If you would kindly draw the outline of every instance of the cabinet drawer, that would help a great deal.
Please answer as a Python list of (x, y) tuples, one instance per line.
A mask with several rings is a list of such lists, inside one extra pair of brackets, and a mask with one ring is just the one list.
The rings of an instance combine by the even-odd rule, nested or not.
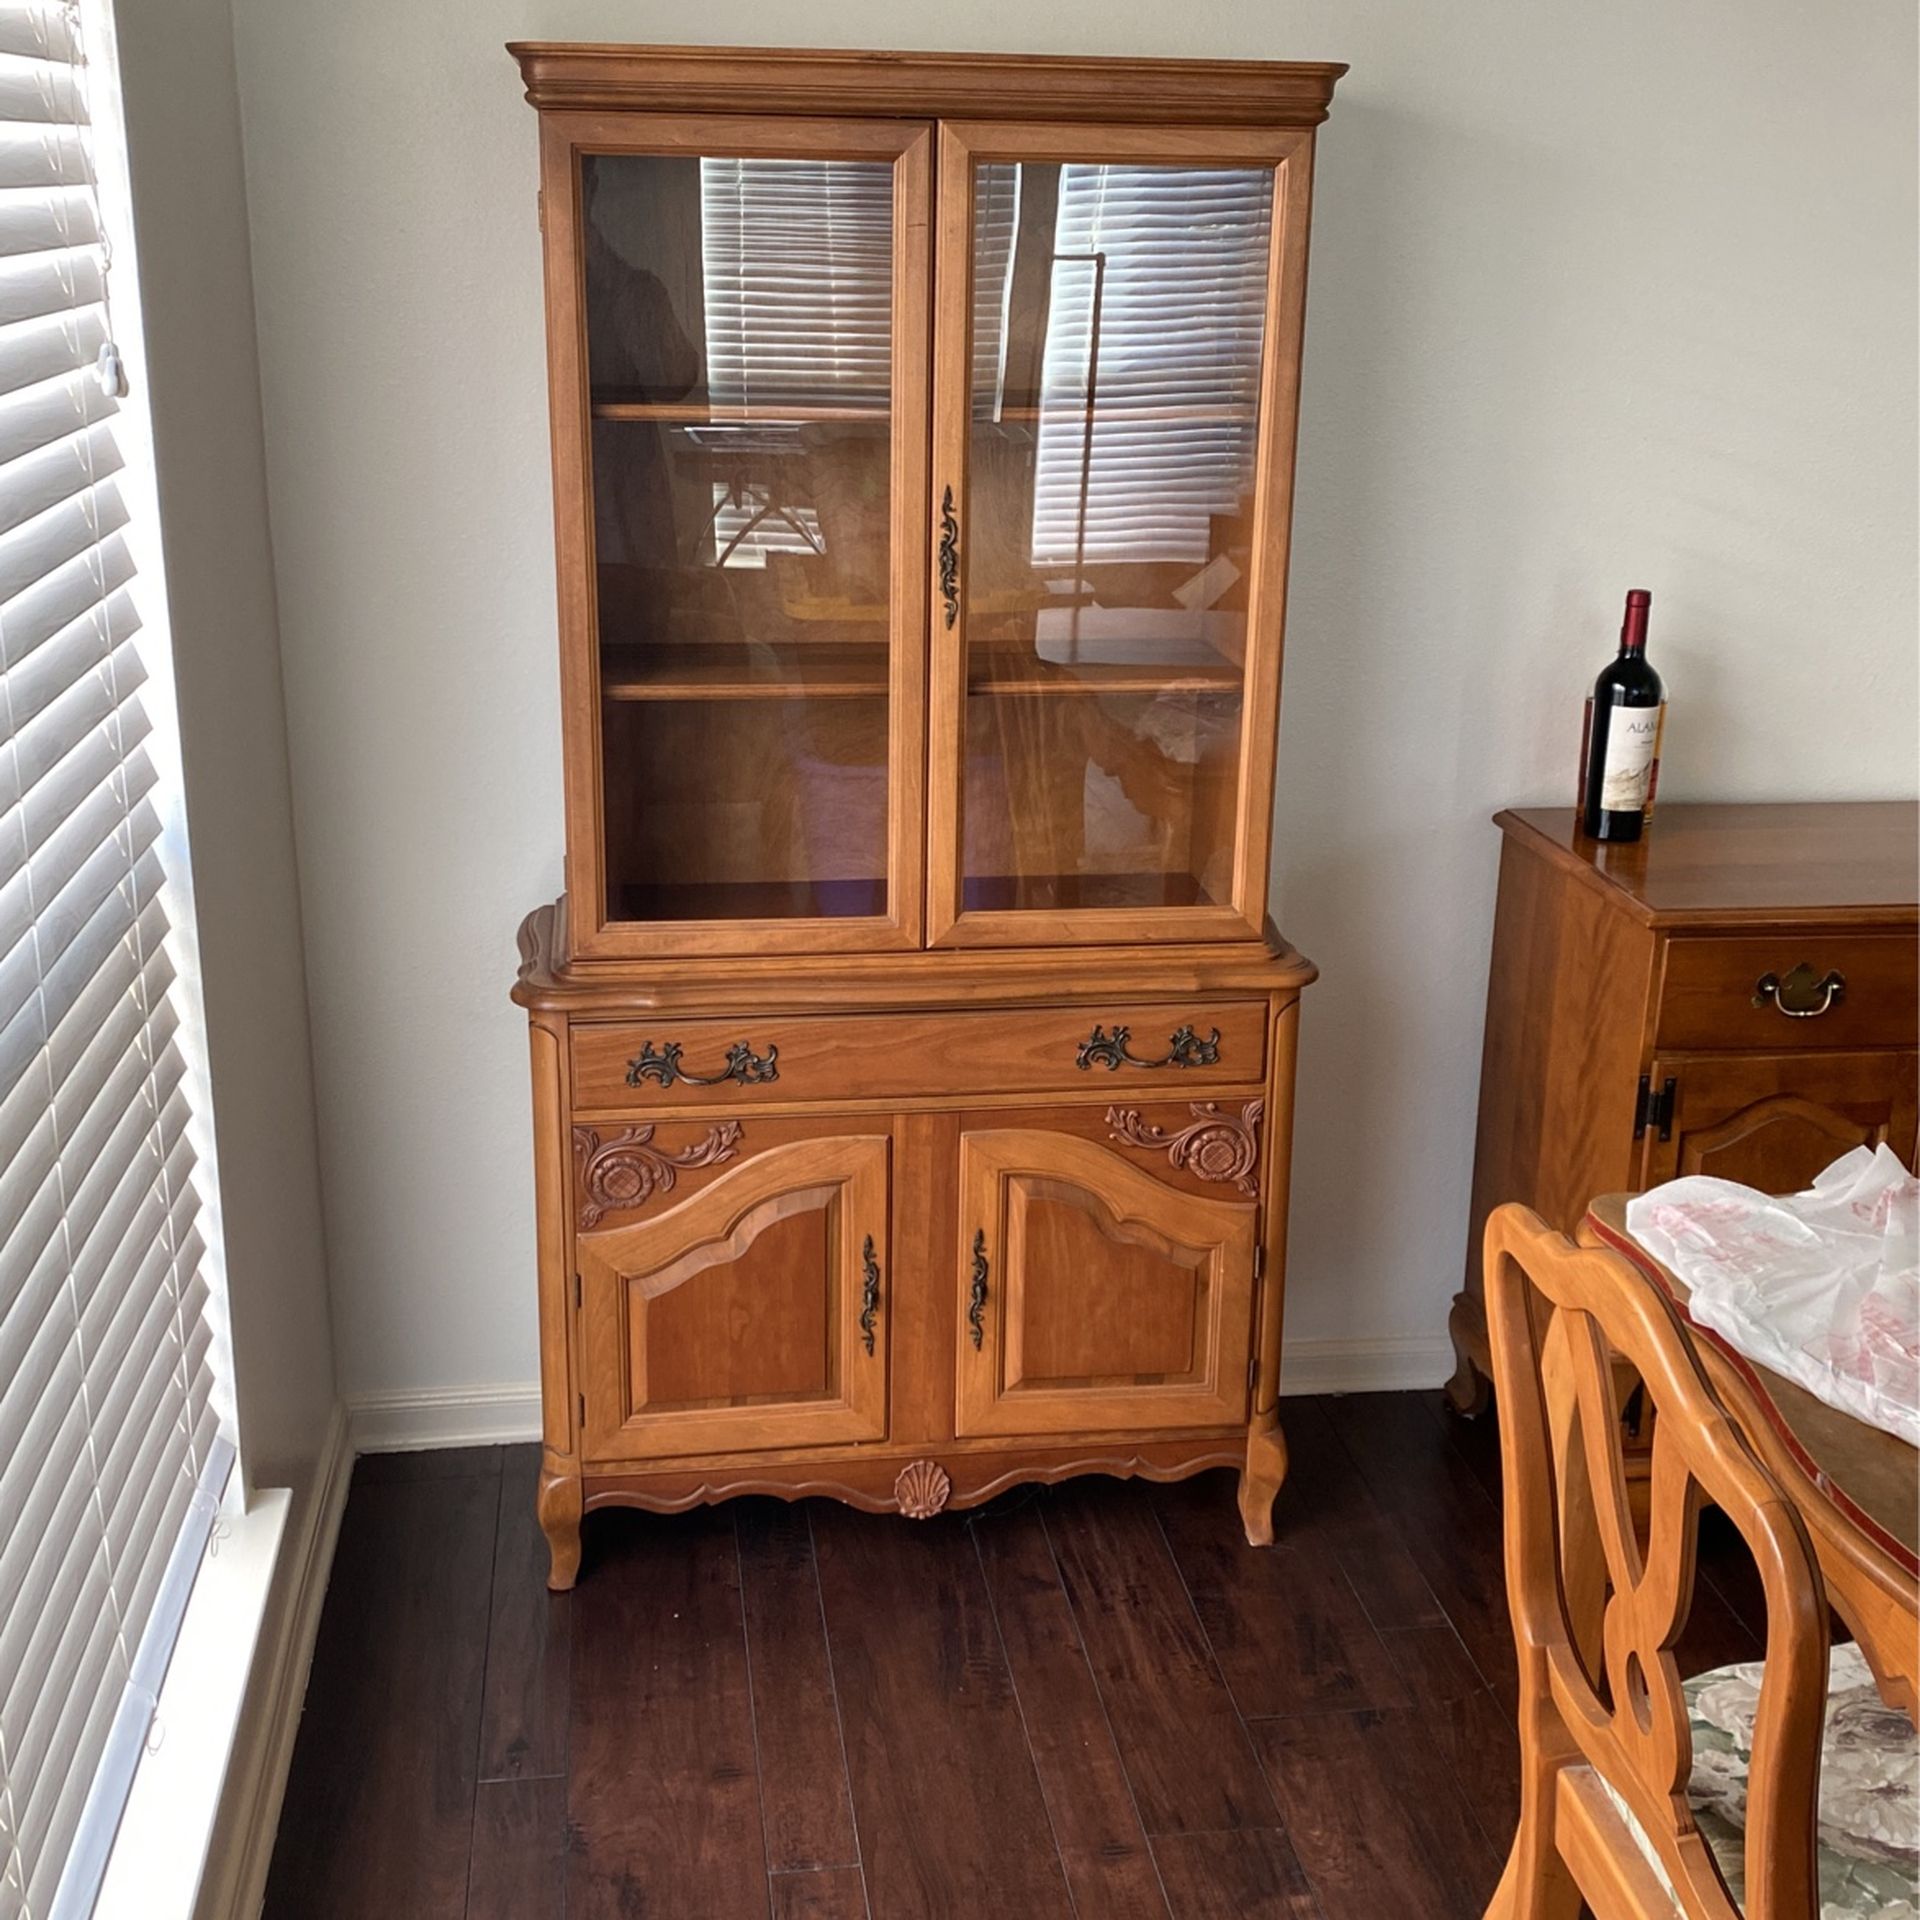
[(1677, 938), (1669, 941), (1656, 1027), (1656, 1043), (1663, 1047), (1757, 1049), (1914, 1045), (1920, 977), (1914, 940), (1905, 934), (1787, 934), (1761, 936)]
[(1174, 1002), (966, 1013), (775, 1017), (575, 1025), (572, 1032), (573, 1105), (578, 1109), (664, 1109), (843, 1100), (936, 1098), (1040, 1091), (1137, 1098), (1149, 1086), (1161, 1097), (1186, 1088), (1258, 1083), (1266, 1069), (1267, 1004), (1256, 1000), (1218, 1003)]

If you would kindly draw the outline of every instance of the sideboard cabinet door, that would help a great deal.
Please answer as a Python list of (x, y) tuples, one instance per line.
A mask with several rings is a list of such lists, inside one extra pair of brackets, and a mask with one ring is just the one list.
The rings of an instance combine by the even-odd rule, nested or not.
[(772, 1146), (707, 1183), (679, 1203), (641, 1222), (577, 1237), (585, 1448), (588, 1459), (605, 1462), (839, 1444), (885, 1437), (891, 1291), (889, 1252), (889, 1138), (880, 1135), (812, 1137)]
[(1699, 1056), (1655, 1058), (1649, 1080), (1656, 1093), (1673, 1082), (1673, 1108), (1662, 1139), (1660, 1126), (1648, 1128), (1642, 1188), (1685, 1175), (1711, 1175), (1777, 1194), (1803, 1190), (1823, 1168), (1852, 1147), (1886, 1142), (1910, 1167), (1915, 1157), (1917, 1056), (1911, 1052), (1865, 1051), (1824, 1054)]
[(1037, 1126), (969, 1130), (961, 1136), (956, 1433), (966, 1436), (1184, 1429), (1237, 1423), (1246, 1418), (1257, 1221), (1253, 1203), (1197, 1197), (1175, 1189), (1097, 1143)]

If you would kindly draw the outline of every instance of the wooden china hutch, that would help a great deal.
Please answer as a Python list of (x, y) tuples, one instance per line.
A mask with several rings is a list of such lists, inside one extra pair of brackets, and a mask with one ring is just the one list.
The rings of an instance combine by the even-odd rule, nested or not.
[(751, 1489), (924, 1517), (1026, 1481), (1238, 1467), (1247, 1537), (1266, 1543), (1286, 1457), (1276, 1412), (1297, 1006), (1315, 971), (1265, 917), (1314, 132), (1341, 66), (515, 45), (539, 116), (566, 784), (566, 896), (526, 920), (516, 998), (531, 1020), (544, 1434), (540, 1511), (557, 1588), (576, 1578), (583, 1511), (612, 1503), (670, 1512)]

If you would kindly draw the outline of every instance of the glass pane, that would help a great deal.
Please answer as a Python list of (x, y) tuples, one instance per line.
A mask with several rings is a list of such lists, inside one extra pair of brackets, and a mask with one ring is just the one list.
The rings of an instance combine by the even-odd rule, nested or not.
[(973, 340), (966, 524), (962, 530), (967, 681), (963, 803), (963, 907), (974, 910), (1231, 904), (1272, 182), (1271, 170), (1071, 163), (979, 165), (975, 175)]
[(887, 162), (603, 155), (583, 159), (582, 192), (602, 710), (605, 849), (609, 920), (643, 921), (884, 914), (886, 903), (892, 167)]

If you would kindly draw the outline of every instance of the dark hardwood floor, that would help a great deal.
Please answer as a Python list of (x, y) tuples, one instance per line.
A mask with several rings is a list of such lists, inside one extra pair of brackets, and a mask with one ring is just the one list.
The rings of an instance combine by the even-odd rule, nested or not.
[[(1172, 1486), (1090, 1480), (1014, 1492), (977, 1513), (913, 1523), (822, 1504), (751, 1500), (671, 1518), (612, 1512), (589, 1519), (584, 1573), (573, 1595), (546, 1595), (531, 1446), (364, 1458), (355, 1473), (274, 1856), (265, 1920), (1104, 1920), (1479, 1920), (1516, 1817), (1513, 1685), (1502, 1575), (1496, 1429), (1454, 1420), (1435, 1393), (1286, 1401), (1292, 1472), (1278, 1504), (1275, 1548), (1245, 1547), (1227, 1472)], [(1684, 1667), (1759, 1656), (1757, 1601), (1736, 1542), (1709, 1530)]]

